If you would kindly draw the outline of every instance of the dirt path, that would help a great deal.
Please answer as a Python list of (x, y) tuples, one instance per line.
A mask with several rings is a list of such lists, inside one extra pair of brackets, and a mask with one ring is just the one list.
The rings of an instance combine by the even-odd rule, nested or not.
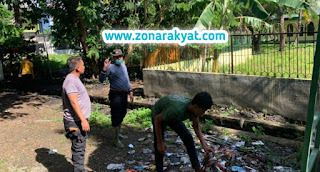
[[(0, 171), (22, 171), (43, 172), (47, 171), (52, 172), (59, 171), (63, 172), (72, 171), (71, 160), (70, 141), (65, 138), (63, 129), (61, 101), (59, 97), (40, 95), (34, 95), (20, 96), (13, 92), (2, 92), (0, 95), (0, 149)], [(127, 155), (128, 148), (119, 151), (114, 149), (111, 142), (111, 131), (108, 127), (103, 129), (92, 126), (87, 144), (86, 165), (89, 170), (100, 171), (107, 171), (106, 168), (109, 163), (122, 163), (126, 160), (131, 160)], [(129, 139), (124, 141), (125, 145), (136, 142), (138, 138), (146, 135), (146, 133), (140, 132), (130, 128), (126, 128), (125, 133), (129, 134)], [(48, 151), (52, 149), (57, 149), (57, 154), (49, 156)], [(135, 156), (142, 156), (138, 153), (131, 158), (135, 159)], [(149, 144), (147, 147), (151, 147)]]

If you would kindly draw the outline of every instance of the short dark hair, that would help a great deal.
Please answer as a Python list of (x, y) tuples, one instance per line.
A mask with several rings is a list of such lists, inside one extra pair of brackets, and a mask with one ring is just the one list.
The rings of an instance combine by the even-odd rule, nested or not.
[(197, 94), (196, 94), (194, 98), (193, 98), (191, 102), (193, 104), (191, 105), (196, 105), (201, 108), (206, 109), (206, 110), (211, 108), (212, 104), (213, 106), (212, 98), (209, 93), (205, 92), (201, 92)]
[(71, 57), (67, 60), (67, 64), (68, 66), (69, 72), (71, 72), (75, 70), (78, 64), (82, 59), (82, 57), (78, 56), (73, 56), (75, 57)]
[(32, 57), (32, 55), (27, 55), (27, 59), (30, 60)]

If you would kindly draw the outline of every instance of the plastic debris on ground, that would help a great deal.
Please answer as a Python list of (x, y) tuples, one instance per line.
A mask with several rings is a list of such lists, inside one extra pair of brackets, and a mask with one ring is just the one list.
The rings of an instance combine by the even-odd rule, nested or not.
[(127, 152), (129, 153), (127, 154), (131, 155), (135, 154), (136, 151), (135, 150), (131, 150)]
[(143, 138), (139, 138), (138, 141), (141, 142), (145, 140), (144, 136)]
[(244, 146), (245, 145), (245, 141), (238, 141), (240, 142), (236, 142), (235, 146), (238, 147)]
[(143, 171), (144, 169), (142, 167), (135, 165), (134, 168), (135, 169), (138, 171)]
[(232, 166), (232, 171), (237, 172), (246, 172), (242, 167), (234, 166)]
[(143, 149), (143, 153), (146, 154), (151, 153), (153, 151), (149, 149)]
[[(253, 141), (243, 140), (237, 136), (220, 137), (218, 132), (210, 132), (216, 135), (204, 135), (208, 145), (214, 150), (210, 163), (206, 162), (205, 160), (207, 156), (202, 146), (198, 144), (194, 147), (196, 148), (199, 161), (205, 172), (222, 172), (231, 171), (240, 172), (277, 171), (277, 172), (292, 171), (291, 167), (274, 166), (276, 167), (266, 167), (270, 162), (277, 165), (280, 165), (278, 159), (271, 160), (268, 154), (264, 150), (268, 151), (273, 149), (277, 146), (275, 146), (269, 142), (263, 142), (260, 140)], [(155, 156), (153, 153), (153, 135), (149, 133), (146, 137), (139, 138), (136, 142), (128, 145), (128, 154), (135, 158), (128, 161), (126, 161), (126, 167), (135, 171), (156, 171), (155, 160)], [(164, 157), (164, 169), (171, 166), (177, 167), (181, 171), (192, 171), (191, 163), (188, 154), (182, 141), (174, 132), (165, 134), (165, 141), (168, 147)], [(282, 146), (278, 146), (282, 150), (275, 153), (284, 152)], [(292, 150), (291, 154), (295, 152)], [(115, 162), (121, 162), (120, 160)], [(259, 148), (259, 146), (264, 146)]]
[(127, 164), (131, 165), (136, 163), (136, 161), (134, 160), (129, 160), (131, 161), (127, 161)]
[(252, 142), (252, 145), (264, 145), (264, 143), (263, 142), (259, 140), (259, 141)]
[(108, 171), (109, 170), (121, 170), (125, 168), (124, 165), (125, 164), (112, 164), (114, 163), (110, 164), (107, 166)]
[(278, 166), (274, 166), (273, 168), (275, 171), (276, 172), (293, 172), (293, 169), (289, 167)]
[(184, 165), (185, 165), (189, 163), (190, 163), (190, 161), (188, 157), (181, 157), (180, 162)]
[(132, 169), (128, 169), (124, 172), (136, 172), (136, 171)]
[(179, 138), (181, 137), (178, 137), (176, 141), (176, 143), (180, 143), (179, 144), (184, 142)]
[(52, 155), (57, 153), (57, 149), (53, 149), (51, 150), (50, 151), (49, 149), (48, 154)]
[(250, 167), (246, 166), (244, 166), (245, 168), (250, 170), (250, 172), (256, 172), (258, 171)]

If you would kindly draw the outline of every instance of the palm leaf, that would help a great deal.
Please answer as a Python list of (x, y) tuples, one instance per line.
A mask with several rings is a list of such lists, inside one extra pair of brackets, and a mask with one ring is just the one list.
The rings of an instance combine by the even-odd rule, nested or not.
[(237, 18), (241, 19), (240, 18), (243, 20), (243, 23), (257, 29), (262, 30), (260, 29), (265, 30), (269, 32), (272, 32), (273, 28), (274, 27), (270, 24), (258, 18), (249, 16), (242, 16)]
[(297, 9), (307, 9), (309, 8), (309, 4), (302, 0), (264, 0), (267, 2), (272, 2), (285, 6)]
[(246, 8), (251, 11), (254, 15), (256, 17), (260, 19), (266, 19), (269, 15), (263, 7), (258, 0), (236, 0), (235, 2), (239, 4), (241, 4)]
[(213, 6), (214, 2), (212, 2), (208, 4), (200, 16), (200, 17), (197, 22), (195, 26), (195, 28), (200, 29), (198, 30), (203, 30), (208, 28), (209, 27), (209, 23), (213, 20), (214, 14), (214, 8)]

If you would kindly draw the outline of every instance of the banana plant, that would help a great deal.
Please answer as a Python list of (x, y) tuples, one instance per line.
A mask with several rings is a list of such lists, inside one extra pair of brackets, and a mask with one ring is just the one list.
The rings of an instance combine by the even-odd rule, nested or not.
[[(310, 4), (306, 1), (308, 0), (264, 0), (265, 2), (274, 3), (278, 5), (280, 13), (280, 49), (278, 50), (283, 51), (285, 51), (285, 35), (281, 33), (283, 33), (285, 32), (284, 25), (284, 12), (283, 7), (289, 7), (295, 9), (306, 10), (310, 9)], [(300, 15), (301, 17), (301, 12)], [(301, 18), (300, 19), (301, 21)]]
[[(266, 19), (269, 15), (263, 7), (258, 0), (216, 0), (208, 4), (200, 16), (195, 26), (195, 28), (199, 29), (200, 30), (206, 30), (210, 29), (213, 20), (218, 11), (222, 14), (218, 15), (222, 18), (218, 19), (219, 24), (215, 24), (219, 26), (219, 29), (224, 29), (228, 28), (227, 24), (226, 26), (227, 20), (224, 19), (231, 13), (228, 9), (228, 8), (232, 2), (233, 3), (246, 9), (250, 11), (251, 11), (254, 16), (255, 17), (249, 16), (235, 16), (237, 17), (241, 17), (242, 21), (243, 22), (247, 22), (247, 24), (250, 24), (254, 26), (261, 26), (263, 22), (265, 26), (269, 26), (269, 28), (273, 28), (271, 26), (262, 20)], [(214, 52), (215, 57), (213, 58), (215, 59), (214, 64), (214, 71), (217, 71), (218, 55), (218, 50), (227, 45), (215, 45)], [(204, 69), (204, 62), (206, 58), (207, 46), (205, 46), (205, 53), (202, 60), (202, 69)]]
[(222, 29), (226, 26), (223, 25), (223, 20), (226, 15), (228, 6), (230, 3), (234, 3), (243, 7), (247, 9), (252, 12), (257, 19), (261, 19), (262, 20), (266, 19), (269, 15), (263, 7), (258, 0), (221, 0), (209, 3), (200, 16), (195, 26), (195, 28), (199, 29), (200, 30), (208, 29), (209, 23), (213, 20), (215, 12), (214, 9), (216, 5), (217, 9), (222, 8), (222, 12), (221, 16), (222, 16), (220, 25), (220, 29)]

